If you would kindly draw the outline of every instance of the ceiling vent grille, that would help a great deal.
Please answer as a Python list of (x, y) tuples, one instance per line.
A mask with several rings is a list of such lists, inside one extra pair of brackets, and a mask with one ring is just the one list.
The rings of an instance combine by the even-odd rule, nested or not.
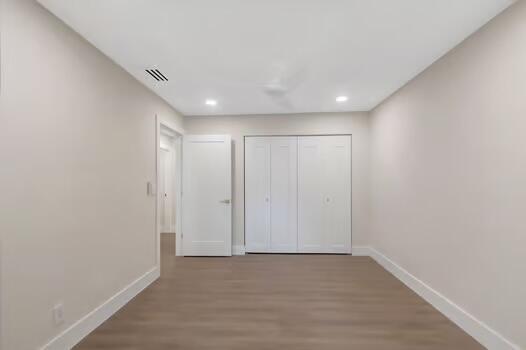
[(145, 69), (146, 72), (157, 81), (168, 81), (168, 78), (162, 73), (157, 69)]

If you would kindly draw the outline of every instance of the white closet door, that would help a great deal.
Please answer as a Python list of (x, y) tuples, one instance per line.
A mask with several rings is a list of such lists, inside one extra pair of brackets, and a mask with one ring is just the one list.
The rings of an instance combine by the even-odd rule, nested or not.
[(248, 137), (245, 141), (245, 218), (245, 228), (246, 252), (268, 252), (270, 248), (270, 155), (271, 146), (268, 139), (260, 137)]
[(351, 253), (351, 141), (350, 136), (305, 136), (298, 139), (298, 251), (305, 253)]
[(351, 140), (350, 136), (331, 136), (323, 138), (324, 166), (324, 216), (323, 220), (326, 233), (324, 243), (324, 252), (329, 253), (351, 253)]
[(324, 238), (325, 232), (323, 216), (324, 208), (324, 174), (326, 171), (323, 167), (323, 152), (322, 137), (314, 137), (299, 137), (298, 142), (298, 251), (304, 253), (322, 253), (324, 248)]
[(271, 148), (271, 185), (270, 208), (270, 251), (276, 253), (293, 253), (297, 252), (297, 137), (269, 137)]

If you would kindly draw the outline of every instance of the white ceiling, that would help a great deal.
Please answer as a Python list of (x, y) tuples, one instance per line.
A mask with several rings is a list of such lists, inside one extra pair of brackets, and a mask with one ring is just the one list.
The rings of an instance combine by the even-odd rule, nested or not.
[[(40, 0), (40, 2), (102, 51), (185, 115), (299, 113), (303, 112), (364, 111), (371, 109), (500, 12), (515, 1), (508, 0), (224, 0)], [(170, 80), (166, 84), (157, 82), (143, 70), (152, 67), (160, 69)], [(264, 89), (270, 83), (290, 90), (283, 95), (270, 93)], [(349, 101), (339, 104), (334, 101), (338, 95), (348, 95)], [(216, 99), (219, 103), (213, 107), (205, 104), (205, 99)]]

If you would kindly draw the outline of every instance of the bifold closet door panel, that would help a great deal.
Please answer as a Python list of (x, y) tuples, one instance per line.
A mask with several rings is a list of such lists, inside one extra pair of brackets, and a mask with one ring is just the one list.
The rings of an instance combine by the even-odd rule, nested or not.
[(297, 252), (297, 137), (270, 137), (271, 151), (271, 180), (270, 213), (270, 251), (276, 253), (293, 253)]
[(351, 136), (307, 136), (298, 138), (298, 251), (304, 253), (351, 253)]
[(326, 233), (325, 238), (325, 252), (330, 253), (338, 253), (351, 254), (351, 136), (331, 136), (324, 139), (323, 151), (325, 155), (323, 158), (324, 162), (323, 168), (327, 170), (324, 173), (324, 228)]
[(270, 155), (271, 145), (267, 138), (252, 137), (246, 138), (245, 145), (245, 210), (246, 230), (245, 235), (247, 252), (268, 252), (270, 247)]
[(324, 183), (324, 174), (322, 154), (323, 142), (323, 137), (314, 136), (298, 137), (298, 251), (304, 253), (322, 253), (324, 248), (324, 222), (323, 218), (324, 204)]

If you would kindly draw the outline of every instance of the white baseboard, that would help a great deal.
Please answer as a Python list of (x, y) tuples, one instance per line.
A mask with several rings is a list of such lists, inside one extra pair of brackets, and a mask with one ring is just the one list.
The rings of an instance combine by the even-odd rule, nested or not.
[(246, 251), (245, 250), (245, 246), (243, 245), (234, 245), (232, 248), (232, 254), (235, 255), (245, 255)]
[(157, 266), (133, 282), (98, 307), (76, 322), (41, 348), (43, 350), (61, 350), (70, 349), (105, 321), (158, 278), (161, 272)]
[(367, 246), (353, 246), (352, 249), (352, 255), (355, 256), (371, 256), (371, 248)]
[(359, 252), (363, 254), (368, 251), (370, 256), (382, 266), (435, 308), (488, 349), (511, 350), (520, 350), (520, 347), (505, 338), (495, 330), (476, 318), (444, 296), (411, 274), (406, 270), (384, 255), (373, 248), (369, 247), (360, 247)]

